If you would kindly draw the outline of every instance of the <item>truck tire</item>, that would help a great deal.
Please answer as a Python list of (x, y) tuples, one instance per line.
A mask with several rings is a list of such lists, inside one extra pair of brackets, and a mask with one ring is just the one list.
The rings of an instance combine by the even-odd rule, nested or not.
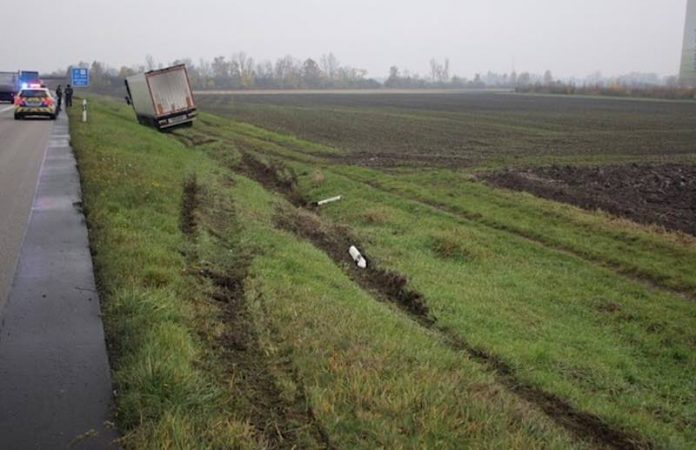
[(14, 115), (14, 120), (21, 120), (22, 118), (22, 116), (16, 113)]
[(57, 118), (56, 114), (53, 114), (49, 116), (50, 120), (56, 120), (56, 116)]

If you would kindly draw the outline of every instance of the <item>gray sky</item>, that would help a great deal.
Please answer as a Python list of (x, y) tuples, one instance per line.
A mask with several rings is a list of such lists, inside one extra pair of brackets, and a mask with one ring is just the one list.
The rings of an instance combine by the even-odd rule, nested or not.
[[(453, 73), (468, 76), (489, 70), (508, 73), (513, 66), (519, 71), (541, 72), (550, 68), (556, 76), (583, 76), (598, 70), (607, 75), (616, 75), (633, 71), (677, 74), (680, 56), (686, 0), (427, 0), (195, 0), (32, 0), (29, 14), (16, 13), (11, 20), (4, 21), (0, 43), (0, 70), (37, 69), (46, 71), (65, 67), (73, 62), (99, 60), (113, 66), (143, 64), (149, 53), (159, 62), (169, 62), (177, 58), (190, 57), (195, 60), (244, 51), (257, 60), (272, 59), (289, 54), (302, 59), (332, 52), (345, 64), (366, 69), (375, 77), (385, 76), (392, 64), (425, 75), (430, 58), (450, 58)], [(4, 7), (18, 4), (9, 0), (0, 0)]]

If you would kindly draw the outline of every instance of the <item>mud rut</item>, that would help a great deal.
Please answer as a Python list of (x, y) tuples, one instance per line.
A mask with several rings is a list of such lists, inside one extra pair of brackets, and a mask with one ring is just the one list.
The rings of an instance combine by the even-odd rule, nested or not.
[[(316, 419), (307, 400), (302, 380), (292, 367), (281, 367), (270, 361), (263, 351), (255, 323), (246, 303), (244, 281), (247, 277), (250, 260), (242, 257), (234, 273), (222, 273), (214, 267), (199, 270), (197, 275), (210, 281), (215, 288), (212, 297), (221, 307), (225, 330), (218, 343), (222, 349), (222, 356), (229, 370), (229, 376), (237, 387), (235, 394), (241, 394), (244, 398), (239, 401), (239, 409), (245, 411), (249, 421), (256, 431), (256, 437), (261, 448), (271, 449), (292, 448), (333, 448), (328, 436)], [(197, 214), (202, 206), (202, 190), (195, 177), (191, 177), (184, 182), (182, 200), (180, 229), (192, 244), (191, 252), (195, 252), (197, 236), (204, 225), (198, 222)], [(298, 387), (293, 403), (284, 399), (276, 384), (276, 375), (279, 369), (288, 373)], [(223, 242), (219, 235), (207, 229), (227, 249), (235, 249), (235, 243)], [(188, 257), (189, 262), (196, 260), (195, 253)]]
[(327, 254), (348, 277), (379, 300), (391, 302), (407, 313), (409, 317), (421, 326), (439, 335), (453, 350), (462, 351), (491, 370), (501, 384), (518, 397), (534, 405), (555, 422), (577, 437), (600, 447), (623, 449), (647, 449), (655, 447), (646, 438), (613, 428), (595, 415), (577, 410), (567, 401), (553, 394), (546, 392), (519, 379), (513, 368), (499, 358), (473, 346), (457, 333), (438, 324), (437, 319), (432, 315), (422, 294), (409, 288), (407, 278), (402, 275), (376, 267), (373, 261), (368, 261), (368, 270), (357, 269), (348, 255), (347, 249), (352, 245), (359, 245), (347, 227), (323, 224), (309, 203), (296, 191), (296, 176), (280, 163), (275, 161), (267, 164), (257, 159), (249, 152), (243, 152), (242, 163), (236, 170), (262, 184), (265, 188), (281, 194), (297, 208), (279, 211), (275, 219), (276, 227), (290, 232), (307, 241)]

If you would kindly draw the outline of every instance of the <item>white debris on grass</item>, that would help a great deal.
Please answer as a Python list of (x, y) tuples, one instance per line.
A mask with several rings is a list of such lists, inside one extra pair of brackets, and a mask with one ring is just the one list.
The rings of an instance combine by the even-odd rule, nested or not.
[(362, 255), (358, 249), (354, 246), (350, 246), (349, 252), (351, 256), (355, 262), (358, 267), (362, 269), (366, 269), (367, 267), (367, 261)]
[(327, 199), (316, 202), (317, 207), (318, 206), (322, 206), (331, 203), (336, 202), (342, 200), (342, 196), (335, 196), (337, 197), (332, 197)]

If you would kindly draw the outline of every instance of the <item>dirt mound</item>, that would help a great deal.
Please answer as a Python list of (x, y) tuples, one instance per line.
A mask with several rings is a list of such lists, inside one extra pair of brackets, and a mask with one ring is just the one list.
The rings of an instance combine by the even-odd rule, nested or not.
[(594, 167), (557, 166), (529, 169), (511, 169), (483, 177), (487, 182), (496, 186), (516, 190), (525, 191), (544, 198), (571, 204), (590, 210), (600, 209), (615, 215), (627, 218), (642, 224), (662, 226), (667, 229), (696, 235), (696, 166), (683, 164), (649, 165), (630, 164), (629, 165)]

